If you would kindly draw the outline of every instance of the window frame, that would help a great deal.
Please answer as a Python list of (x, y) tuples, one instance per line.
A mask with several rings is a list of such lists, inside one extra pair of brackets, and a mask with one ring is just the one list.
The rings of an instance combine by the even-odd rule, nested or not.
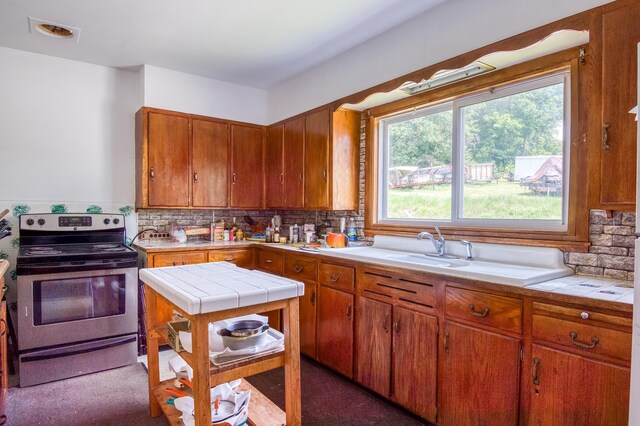
[(458, 98), (469, 97), (492, 88), (497, 88), (569, 70), (569, 81), (565, 88), (570, 90), (569, 105), (569, 124), (565, 130), (568, 134), (569, 155), (565, 156), (570, 165), (564, 182), (567, 193), (566, 230), (528, 229), (462, 225), (443, 222), (438, 224), (446, 236), (457, 239), (468, 238), (477, 241), (557, 247), (565, 250), (584, 251), (588, 245), (588, 186), (576, 184), (585, 180), (589, 162), (587, 143), (588, 82), (586, 73), (581, 72), (584, 62), (580, 62), (580, 50), (587, 47), (583, 45), (488, 73), (363, 111), (366, 117), (365, 136), (365, 236), (386, 235), (411, 236), (433, 227), (422, 223), (417, 224), (406, 221), (399, 223), (382, 223), (378, 217), (380, 202), (378, 195), (379, 179), (381, 171), (377, 169), (379, 162), (379, 138), (378, 123), (382, 118), (409, 112), (424, 106), (448, 102)]
[[(379, 138), (378, 142), (379, 156), (378, 169), (380, 170), (378, 186), (378, 222), (385, 224), (424, 226), (447, 225), (456, 226), (556, 231), (567, 231), (570, 164), (571, 105), (570, 72), (567, 68), (556, 72), (509, 84), (493, 89), (486, 90), (470, 95), (457, 97), (449, 101), (426, 105), (412, 111), (380, 117), (378, 121)], [(464, 217), (464, 186), (465, 148), (463, 108), (498, 99), (552, 86), (563, 83), (563, 128), (562, 141), (563, 171), (562, 216), (560, 220), (550, 219), (488, 219)], [(391, 125), (440, 113), (446, 111), (452, 111), (452, 142), (451, 161), (452, 173), (451, 196), (451, 209), (449, 219), (418, 218), (389, 218), (388, 213), (388, 198), (389, 188), (386, 183), (390, 161), (388, 137), (388, 129)]]

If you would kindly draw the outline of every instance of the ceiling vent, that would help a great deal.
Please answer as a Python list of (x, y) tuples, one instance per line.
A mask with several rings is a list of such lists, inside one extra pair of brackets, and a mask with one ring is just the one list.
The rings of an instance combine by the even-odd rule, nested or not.
[(38, 34), (53, 38), (70, 40), (73, 39), (77, 42), (79, 42), (80, 29), (66, 25), (43, 20), (32, 17), (28, 17), (29, 25), (29, 32), (32, 34)]

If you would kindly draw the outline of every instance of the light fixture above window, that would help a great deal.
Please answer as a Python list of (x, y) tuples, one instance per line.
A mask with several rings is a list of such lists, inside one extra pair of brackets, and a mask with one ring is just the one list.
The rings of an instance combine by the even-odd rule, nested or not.
[(464, 79), (496, 69), (495, 67), (479, 61), (477, 61), (465, 67), (453, 70), (444, 70), (436, 72), (430, 79), (422, 81), (418, 83), (411, 82), (404, 85), (399, 88), (402, 92), (412, 95)]

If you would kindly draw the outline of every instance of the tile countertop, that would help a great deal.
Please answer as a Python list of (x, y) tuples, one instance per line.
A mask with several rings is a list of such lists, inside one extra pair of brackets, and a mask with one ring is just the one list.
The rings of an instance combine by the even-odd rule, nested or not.
[[(601, 301), (619, 303), (633, 306), (633, 281), (624, 281), (599, 277), (566, 274), (565, 276), (544, 280), (535, 283), (515, 285), (506, 282), (484, 278), (484, 281), (522, 289), (533, 296), (539, 292), (551, 295), (581, 297)], [(316, 253), (300, 250), (299, 247), (288, 244), (268, 244), (260, 242), (245, 241), (239, 242), (212, 242), (204, 240), (182, 243), (165, 240), (157, 241), (143, 241), (134, 243), (134, 247), (144, 252), (158, 252), (204, 250), (228, 249), (258, 246), (307, 254), (315, 254), (340, 259), (362, 261), (373, 265), (390, 266), (412, 270), (436, 273), (443, 275), (463, 277), (451, 270), (434, 270), (424, 266), (393, 262), (388, 260), (372, 258), (365, 259), (351, 256), (348, 249), (324, 249)]]

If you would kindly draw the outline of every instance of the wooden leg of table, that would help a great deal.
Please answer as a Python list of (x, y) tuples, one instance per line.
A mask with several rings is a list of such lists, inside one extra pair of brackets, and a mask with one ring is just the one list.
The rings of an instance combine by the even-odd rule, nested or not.
[(147, 353), (149, 400), (150, 416), (156, 417), (162, 414), (161, 408), (153, 392), (154, 388), (158, 386), (160, 381), (159, 370), (159, 359), (158, 350), (159, 342), (154, 329), (157, 322), (156, 311), (157, 313), (157, 293), (152, 289), (146, 286), (145, 295), (146, 310), (145, 315), (147, 330), (146, 329), (147, 339)]
[(199, 395), (195, 400), (195, 422), (196, 426), (211, 426), (211, 400), (210, 389), (211, 389), (208, 335), (208, 323), (205, 317), (197, 315), (191, 318), (192, 338), (192, 351), (194, 361), (192, 366), (194, 371), (193, 386), (194, 395)]
[(301, 425), (301, 408), (300, 365), (299, 321), (299, 303), (298, 298), (289, 299), (288, 307), (284, 308), (284, 313), (285, 359), (285, 400), (286, 422), (287, 426), (296, 426)]

